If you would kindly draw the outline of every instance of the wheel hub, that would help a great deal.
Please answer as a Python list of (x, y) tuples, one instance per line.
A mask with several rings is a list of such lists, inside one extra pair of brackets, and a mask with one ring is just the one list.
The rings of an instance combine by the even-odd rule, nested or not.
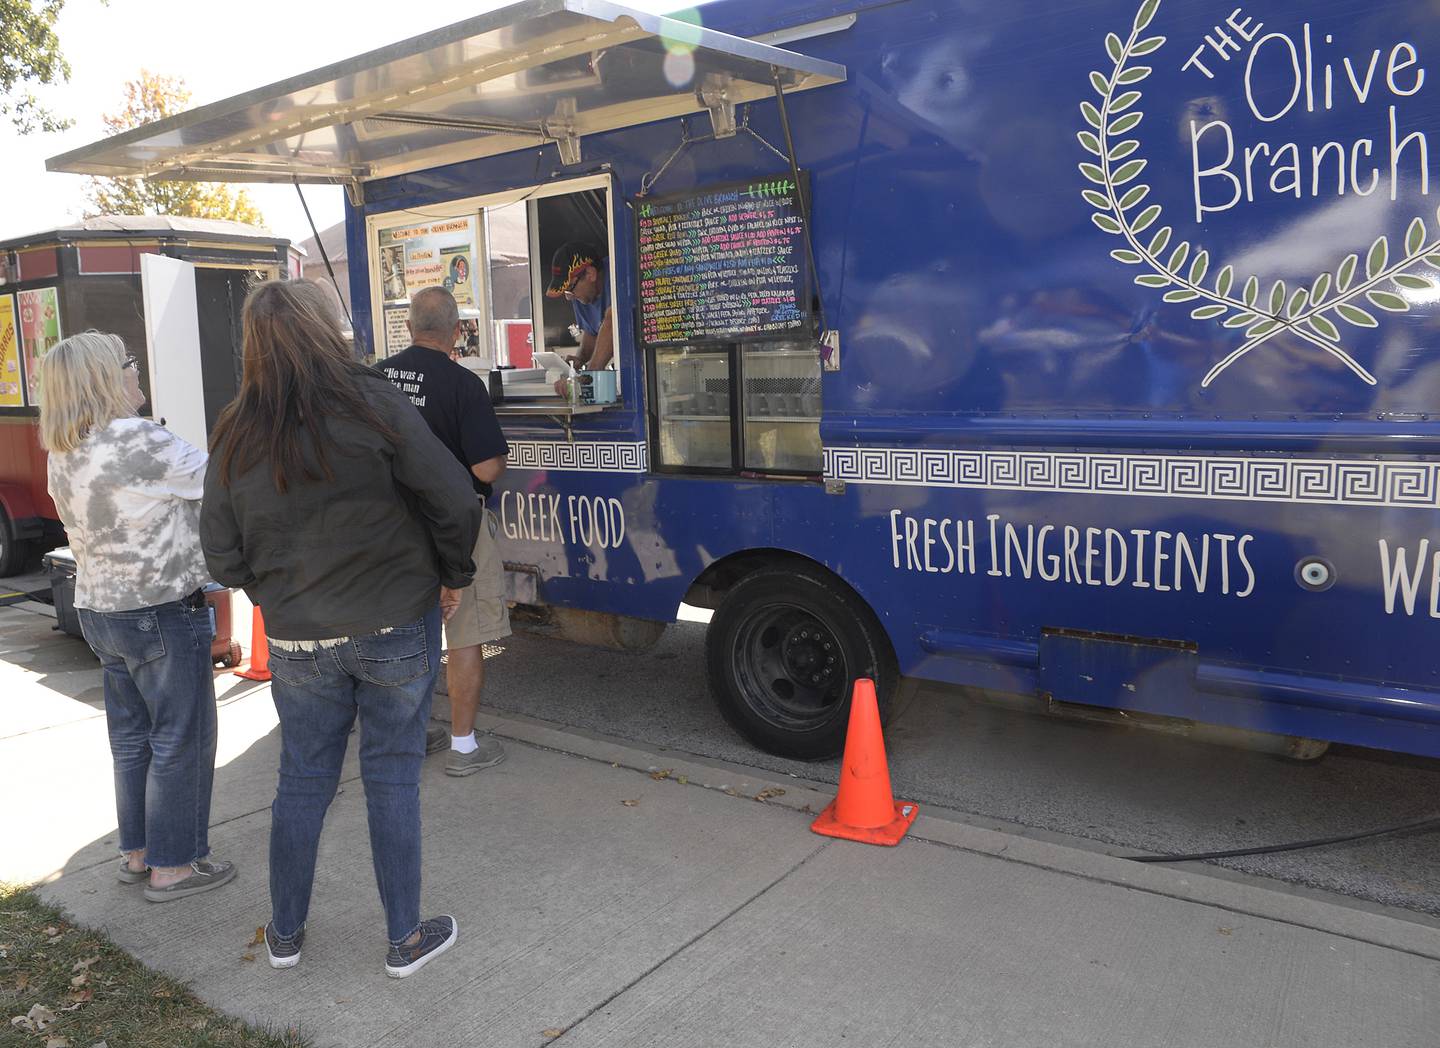
[(796, 682), (823, 690), (829, 686), (842, 666), (836, 640), (817, 623), (812, 620), (792, 625), (786, 633), (781, 646), (782, 662), (786, 672)]

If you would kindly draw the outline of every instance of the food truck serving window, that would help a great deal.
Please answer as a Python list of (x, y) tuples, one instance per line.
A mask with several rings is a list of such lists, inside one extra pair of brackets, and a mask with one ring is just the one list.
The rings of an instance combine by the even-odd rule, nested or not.
[(560, 373), (545, 375), (539, 353), (549, 350), (564, 358), (575, 354), (579, 340), (570, 306), (564, 299), (546, 299), (550, 256), (561, 243), (580, 239), (597, 245), (607, 286), (613, 286), (609, 180), (603, 177), (578, 179), (494, 196), (450, 202), (372, 216), (368, 220), (376, 358), (394, 355), (410, 344), (407, 322), (410, 297), (425, 287), (443, 286), (455, 294), (462, 323), (461, 362), (481, 373), (500, 368), (533, 381), (506, 383), (506, 398), (524, 400), (528, 391), (537, 401), (558, 400), (551, 387)]

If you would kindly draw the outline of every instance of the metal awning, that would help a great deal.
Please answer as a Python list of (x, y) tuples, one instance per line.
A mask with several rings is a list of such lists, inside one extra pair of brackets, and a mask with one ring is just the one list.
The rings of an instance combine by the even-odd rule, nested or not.
[(48, 170), (98, 175), (221, 181), (356, 183), (556, 141), (565, 163), (578, 163), (582, 136), (706, 110), (722, 134), (736, 104), (774, 96), (776, 75), (787, 93), (844, 81), (845, 67), (602, 0), (526, 0), (414, 38), (93, 143), (47, 160)]

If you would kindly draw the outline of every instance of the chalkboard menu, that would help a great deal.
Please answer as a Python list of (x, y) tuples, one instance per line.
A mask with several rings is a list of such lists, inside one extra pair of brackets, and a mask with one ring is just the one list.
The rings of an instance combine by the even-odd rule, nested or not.
[(799, 190), (789, 174), (699, 188), (680, 195), (637, 199), (640, 339), (649, 346), (782, 338), (807, 329), (810, 324), (808, 273)]

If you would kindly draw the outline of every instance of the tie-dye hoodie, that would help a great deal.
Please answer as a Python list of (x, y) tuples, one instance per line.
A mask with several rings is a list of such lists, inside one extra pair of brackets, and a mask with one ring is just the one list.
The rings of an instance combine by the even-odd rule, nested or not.
[(101, 612), (121, 611), (153, 606), (182, 598), (210, 581), (199, 542), (198, 525), (207, 455), (148, 419), (120, 418), (95, 431), (75, 450), (49, 455), (48, 485), (66, 530), (77, 567), (74, 606)]

